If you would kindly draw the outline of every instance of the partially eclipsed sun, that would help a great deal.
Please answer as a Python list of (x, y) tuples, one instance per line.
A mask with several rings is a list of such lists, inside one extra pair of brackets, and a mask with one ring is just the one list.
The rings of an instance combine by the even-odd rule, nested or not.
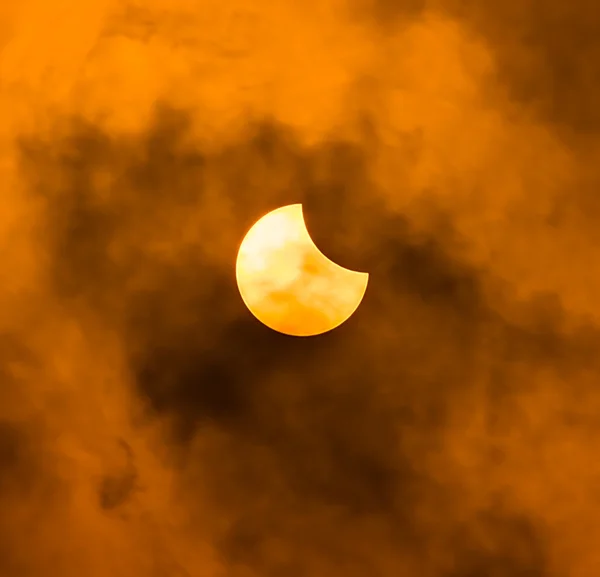
[(367, 287), (369, 273), (352, 271), (337, 265), (320, 252), (310, 237), (305, 224), (301, 204), (295, 204), (276, 209), (264, 216), (253, 225), (242, 242), (238, 254), (236, 266), (236, 279), (243, 301), (254, 316), (268, 327), (282, 333), (295, 336), (312, 336), (327, 332), (339, 326), (353, 314), (361, 303)]

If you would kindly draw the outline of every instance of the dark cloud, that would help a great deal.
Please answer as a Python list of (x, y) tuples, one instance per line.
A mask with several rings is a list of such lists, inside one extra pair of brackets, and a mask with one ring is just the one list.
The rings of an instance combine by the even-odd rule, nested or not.
[(549, 123), (570, 138), (596, 136), (600, 128), (600, 113), (597, 105), (600, 82), (600, 15), (594, 3), (582, 0), (566, 4), (558, 0), (536, 0), (484, 3), (468, 0), (441, 0), (429, 3), (415, 1), (379, 0), (368, 4), (368, 14), (373, 15), (377, 24), (387, 30), (391, 27), (396, 30), (414, 18), (425, 15), (427, 9), (433, 10), (465, 26), (467, 31), (482, 39), (491, 51), (497, 74), (496, 81), (489, 83), (487, 98), (490, 102), (501, 101), (504, 90), (514, 102), (521, 105), (540, 122)]
[[(599, 563), (599, 360), (598, 256), (599, 12), (593, 2), (361, 0), (337, 3), (188, 2), (36, 0), (17, 15), (0, 3), (0, 111), (7, 111), (0, 128), (0, 571), (1, 577), (273, 576), (590, 577)], [(264, 328), (246, 309), (235, 286), (234, 261), (241, 238), (255, 221), (272, 208), (302, 201), (309, 232), (323, 252), (344, 266), (370, 272), (369, 288), (357, 313), (335, 331), (313, 338), (289, 338)]]
[[(10, 485), (14, 488), (19, 488), (24, 481), (27, 482), (31, 480), (31, 471), (23, 471), (23, 467), (28, 459), (29, 444), (23, 429), (17, 425), (7, 422), (3, 422), (0, 426), (0, 459), (1, 479), (3, 487), (6, 488)], [(24, 467), (27, 469), (31, 467)]]
[[(523, 452), (512, 432), (522, 432), (524, 444), (564, 422), (550, 411), (537, 432), (531, 432), (522, 403), (535, 403), (540, 375), (550, 375), (546, 390), (564, 398), (563, 407), (575, 429), (584, 425), (572, 394), (591, 394), (580, 373), (597, 374), (598, 333), (593, 326), (566, 327), (567, 313), (556, 294), (528, 302), (517, 300), (508, 287), (462, 260), (451, 218), (440, 213), (430, 233), (415, 230), (409, 216), (389, 213), (369, 175), (368, 156), (359, 146), (337, 141), (303, 149), (290, 131), (271, 123), (250, 127), (246, 136), (231, 144), (203, 149), (190, 141), (186, 114), (161, 108), (149, 133), (127, 139), (113, 138), (92, 127), (75, 123), (49, 148), (32, 139), (23, 145), (23, 167), (30, 180), (33, 195), (48, 201), (46, 232), (52, 259), (52, 293), (95, 331), (100, 325), (119, 335), (136, 400), (145, 408), (145, 422), (159, 420), (169, 424), (168, 450), (192, 534), (210, 538), (231, 576), (251, 571), (264, 576), (332, 574), (407, 574), (407, 566), (419, 574), (445, 577), (550, 575), (545, 512), (519, 501), (520, 479), (509, 485), (501, 481)], [(236, 291), (233, 267), (237, 245), (250, 224), (270, 208), (293, 202), (306, 202), (308, 226), (329, 255), (352, 251), (349, 264), (360, 264), (371, 273), (370, 287), (360, 311), (340, 329), (313, 339), (289, 338), (266, 329), (248, 314)], [(100, 509), (117, 509), (150, 480), (138, 471), (130, 446), (120, 467), (107, 469), (97, 491)], [(482, 429), (465, 457), (483, 481), (475, 485), (451, 449), (452, 439), (480, 421)], [(10, 429), (0, 447), (4, 470), (17, 466), (20, 444)], [(534, 469), (523, 472), (533, 483), (541, 481)]]
[(129, 444), (120, 439), (118, 446), (120, 457), (110, 471), (103, 475), (98, 488), (98, 494), (100, 506), (103, 510), (111, 510), (115, 509), (126, 502), (132, 495), (137, 487), (138, 475), (134, 460), (133, 452)]
[(6, 420), (0, 422), (0, 506), (5, 513), (0, 520), (0, 570), (6, 575), (21, 575), (27, 566), (25, 550), (38, 529), (36, 523), (41, 516), (47, 515), (52, 508), (50, 504), (60, 493), (60, 485), (46, 464), (47, 457), (43, 448), (36, 421), (22, 421)]
[(493, 3), (483, 4), (476, 2), (450, 0), (442, 4), (451, 16), (457, 16), (486, 40), (496, 60), (501, 88), (508, 89), (509, 96), (528, 107), (540, 120), (554, 124), (560, 129), (579, 136), (597, 135), (600, 128), (600, 115), (597, 104), (600, 82), (600, 13), (592, 2), (580, 1), (567, 4), (553, 0)]

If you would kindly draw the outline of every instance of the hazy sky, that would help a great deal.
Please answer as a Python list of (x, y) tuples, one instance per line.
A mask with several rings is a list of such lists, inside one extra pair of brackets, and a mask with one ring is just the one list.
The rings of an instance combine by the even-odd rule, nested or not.
[[(473, 0), (305, 0), (301, 2), (182, 0), (26, 0), (0, 3), (0, 576), (8, 577), (589, 577), (600, 571), (600, 272), (600, 11), (591, 0), (508, 0), (484, 3)], [(371, 273), (365, 301), (352, 319), (332, 333), (309, 339), (286, 338), (261, 326), (245, 308), (235, 287), (234, 258), (248, 226), (271, 208), (304, 202), (308, 228), (321, 250), (340, 264)]]

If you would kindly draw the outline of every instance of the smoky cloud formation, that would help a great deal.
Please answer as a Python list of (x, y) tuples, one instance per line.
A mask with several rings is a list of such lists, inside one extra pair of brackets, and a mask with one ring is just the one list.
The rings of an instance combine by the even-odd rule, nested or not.
[[(510, 2), (487, 7), (470, 2), (308, 2), (300, 9), (291, 3), (132, 2), (101, 0), (86, 4), (30, 0), (20, 8), (0, 8), (0, 67), (2, 207), (0, 214), (0, 574), (4, 577), (134, 577), (257, 576), (590, 577), (599, 561), (600, 505), (598, 498), (600, 331), (597, 219), (598, 151), (598, 11), (590, 3)], [(234, 263), (240, 241), (252, 223), (272, 208), (302, 201), (309, 230), (317, 245), (336, 262), (371, 274), (365, 301), (349, 321), (333, 332), (308, 339), (289, 338), (264, 328), (247, 311), (235, 286)]]

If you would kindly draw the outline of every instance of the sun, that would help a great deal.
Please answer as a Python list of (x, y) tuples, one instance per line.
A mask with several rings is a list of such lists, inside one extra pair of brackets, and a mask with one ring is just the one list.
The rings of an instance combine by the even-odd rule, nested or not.
[(252, 314), (265, 325), (276, 331), (293, 336), (312, 336), (330, 331), (345, 322), (358, 308), (366, 291), (369, 273), (352, 271), (344, 268), (331, 261), (316, 247), (306, 228), (301, 203), (278, 208), (259, 219), (247, 233), (240, 246), (236, 264), (236, 280), (243, 300)]

